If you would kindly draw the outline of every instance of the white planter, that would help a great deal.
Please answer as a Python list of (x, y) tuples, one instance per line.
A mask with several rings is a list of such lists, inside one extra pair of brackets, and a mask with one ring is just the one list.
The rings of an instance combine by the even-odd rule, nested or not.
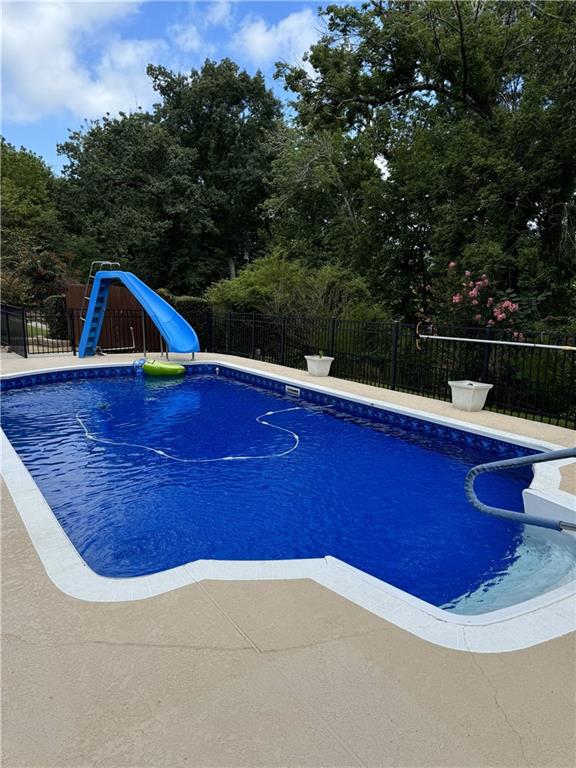
[(314, 355), (306, 355), (305, 357), (310, 375), (315, 376), (328, 376), (332, 362), (335, 358), (331, 357)]
[(449, 381), (452, 393), (452, 403), (458, 409), (469, 412), (474, 411), (481, 411), (484, 407), (489, 390), (494, 386), (491, 384), (481, 383), (468, 380), (460, 381)]

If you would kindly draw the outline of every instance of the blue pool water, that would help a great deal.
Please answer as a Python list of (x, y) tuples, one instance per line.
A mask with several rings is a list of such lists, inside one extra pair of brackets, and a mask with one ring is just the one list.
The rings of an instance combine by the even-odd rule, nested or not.
[[(129, 375), (45, 384), (6, 391), (3, 402), (3, 427), (77, 550), (96, 573), (111, 577), (129, 577), (156, 572), (198, 559), (263, 560), (333, 556), (435, 605), (450, 606), (457, 598), (492, 586), (515, 565), (522, 547), (524, 526), (480, 514), (468, 505), (463, 492), (463, 479), (472, 465), (500, 458), (485, 440), (472, 445), (357, 418), (215, 375), (194, 374), (173, 381)], [(476, 486), (486, 503), (522, 511), (521, 491), (531, 482), (530, 469), (507, 474), (480, 476)]]

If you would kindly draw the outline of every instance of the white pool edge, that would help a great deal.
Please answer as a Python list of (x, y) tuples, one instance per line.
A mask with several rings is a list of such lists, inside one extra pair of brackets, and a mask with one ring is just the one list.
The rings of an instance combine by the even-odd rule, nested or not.
[[(267, 561), (195, 561), (170, 570), (142, 577), (115, 579), (98, 575), (85, 563), (70, 541), (32, 477), (20, 459), (4, 432), (0, 430), (2, 462), (1, 472), (38, 555), (50, 579), (62, 591), (73, 598), (95, 602), (117, 602), (145, 599), (203, 580), (252, 580), (311, 579), (389, 622), (425, 640), (447, 648), (482, 653), (508, 652), (532, 646), (576, 630), (576, 582), (572, 582), (513, 606), (473, 616), (460, 615), (440, 609), (332, 557), (297, 560)], [(557, 445), (467, 423), (333, 389), (320, 385), (218, 360), (191, 363), (218, 365), (346, 399), (535, 449), (558, 449)], [(571, 495), (559, 489), (560, 473), (557, 467), (547, 467), (545, 473), (535, 473), (534, 490), (560, 503)], [(77, 366), (54, 368), (3, 375), (2, 380), (57, 371), (78, 370)], [(118, 366), (132, 367), (132, 363), (107, 363), (88, 367), (92, 368)]]

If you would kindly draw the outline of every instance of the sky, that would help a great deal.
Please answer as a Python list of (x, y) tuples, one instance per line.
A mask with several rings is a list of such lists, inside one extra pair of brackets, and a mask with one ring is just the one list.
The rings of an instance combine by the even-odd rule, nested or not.
[(286, 100), (288, 96), (279, 82), (272, 79), (275, 61), (300, 62), (302, 54), (323, 34), (324, 22), (317, 15), (318, 1), (250, 0), (221, 0), (182, 2), (167, 0), (132, 2), (91, 2), (82, 0), (29, 2), (12, 0), (2, 3), (2, 135), (15, 146), (24, 146), (41, 156), (56, 173), (60, 172), (66, 159), (57, 155), (56, 144), (67, 139), (68, 130), (76, 130), (87, 120), (96, 119), (107, 113), (130, 112), (139, 107), (147, 109), (157, 100), (145, 71), (148, 63), (161, 64), (181, 73), (200, 66), (207, 57), (218, 60), (228, 56), (252, 74), (260, 69), (277, 95)]

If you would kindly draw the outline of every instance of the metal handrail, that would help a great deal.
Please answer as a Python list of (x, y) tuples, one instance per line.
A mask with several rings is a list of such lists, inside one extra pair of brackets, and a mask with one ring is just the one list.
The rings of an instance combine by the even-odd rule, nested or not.
[(529, 342), (509, 341), (494, 339), (484, 339), (461, 337), (457, 337), (434, 335), (420, 334), (419, 332), (418, 337), (422, 339), (431, 339), (449, 341), (456, 341), (468, 343), (474, 343), (487, 344), (495, 346), (506, 346), (545, 349), (561, 350), (566, 351), (576, 351), (576, 347), (567, 345), (560, 345), (544, 344)]
[(557, 530), (576, 531), (576, 524), (564, 521), (502, 509), (484, 504), (478, 497), (474, 489), (474, 482), (477, 476), (487, 472), (504, 470), (510, 468), (563, 459), (576, 458), (576, 448), (570, 448), (511, 459), (504, 460), (477, 465), (470, 470), (465, 479), (465, 491), (467, 499), (475, 508), (484, 513), (494, 515), (527, 525), (532, 525)]
[(114, 268), (120, 268), (120, 263), (111, 261), (91, 261), (89, 273), (86, 283), (80, 311), (80, 321), (85, 323), (87, 306), (90, 298), (89, 290), (90, 286), (90, 281), (93, 280), (97, 271), (102, 270), (103, 267), (107, 267), (108, 271)]

